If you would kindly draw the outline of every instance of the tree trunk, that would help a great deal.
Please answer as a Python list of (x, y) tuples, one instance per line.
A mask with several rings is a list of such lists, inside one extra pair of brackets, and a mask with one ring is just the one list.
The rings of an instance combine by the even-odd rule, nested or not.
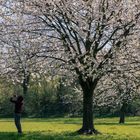
[(126, 107), (127, 107), (126, 103), (123, 103), (121, 108), (120, 111), (120, 118), (119, 122), (120, 124), (124, 124), (125, 122), (125, 117)]
[(28, 92), (28, 88), (30, 79), (30, 75), (28, 75), (24, 77), (23, 83), (22, 88), (23, 86), (23, 93), (25, 96)]
[(83, 95), (83, 121), (82, 128), (79, 130), (78, 131), (79, 134), (97, 134), (99, 133), (96, 129), (95, 131), (93, 119), (93, 90), (91, 90), (85, 89)]
[(28, 91), (28, 85), (25, 84), (27, 83), (23, 83), (23, 94), (26, 95)]

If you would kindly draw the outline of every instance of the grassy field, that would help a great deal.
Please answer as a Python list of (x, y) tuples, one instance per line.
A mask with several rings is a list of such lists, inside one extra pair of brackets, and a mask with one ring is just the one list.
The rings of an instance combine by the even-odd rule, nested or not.
[(74, 132), (79, 129), (81, 126), (81, 119), (77, 118), (65, 118), (45, 119), (22, 119), (23, 131), (25, 132), (21, 136), (16, 133), (16, 131), (13, 120), (11, 119), (0, 119), (0, 140), (140, 140), (140, 117), (131, 117), (126, 119), (126, 124), (122, 125), (118, 124), (118, 118), (110, 118), (96, 119), (95, 122), (95, 127), (103, 134), (97, 136), (93, 135), (92, 136), (78, 135), (78, 134)]

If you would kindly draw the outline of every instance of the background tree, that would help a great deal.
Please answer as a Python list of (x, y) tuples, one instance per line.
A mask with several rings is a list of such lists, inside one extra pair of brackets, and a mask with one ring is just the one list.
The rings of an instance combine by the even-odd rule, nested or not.
[(117, 106), (115, 107), (119, 106), (120, 110), (119, 112), (120, 118), (119, 124), (120, 123), (124, 123), (125, 121), (125, 115), (128, 109), (129, 105), (130, 104), (135, 100), (139, 98), (139, 89), (140, 85), (139, 83), (140, 71), (139, 67), (140, 63), (139, 46), (140, 45), (134, 44), (131, 46), (125, 46), (116, 53), (116, 54), (115, 60), (113, 60), (114, 65), (112, 67), (113, 72), (110, 74), (104, 77), (103, 78), (100, 82), (97, 88), (96, 103), (97, 104), (101, 106), (104, 105), (108, 105), (113, 107)]
[(41, 41), (39, 46), (38, 42), (39, 38), (41, 36), (36, 33), (33, 33), (29, 35), (27, 32), (22, 32), (26, 29), (26, 25), (30, 24), (28, 23), (29, 18), (23, 16), (22, 11), (23, 11), (23, 7), (17, 3), (7, 1), (3, 3), (2, 7), (3, 11), (3, 17), (1, 29), (1, 36), (0, 40), (1, 44), (1, 51), (0, 49), (1, 55), (1, 75), (3, 75), (3, 77), (13, 81), (14, 84), (21, 85), (23, 89), (23, 94), (25, 95), (27, 94), (31, 76), (33, 74), (38, 74), (45, 65), (45, 63), (44, 58), (37, 58), (36, 55), (39, 51), (39, 47), (42, 45)]

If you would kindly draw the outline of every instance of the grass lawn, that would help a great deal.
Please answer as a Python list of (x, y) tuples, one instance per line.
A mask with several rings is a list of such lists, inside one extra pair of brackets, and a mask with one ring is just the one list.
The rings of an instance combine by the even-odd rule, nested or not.
[(103, 134), (97, 136), (93, 135), (92, 136), (78, 135), (74, 132), (79, 129), (80, 129), (81, 125), (81, 119), (79, 118), (65, 118), (45, 119), (22, 119), (23, 131), (25, 132), (21, 136), (17, 134), (16, 129), (14, 125), (14, 123), (12, 119), (0, 119), (0, 140), (140, 140), (140, 117), (129, 117), (131, 118), (126, 118), (126, 124), (122, 125), (118, 124), (118, 118), (110, 118), (96, 119), (95, 121), (95, 125), (96, 129), (100, 131)]

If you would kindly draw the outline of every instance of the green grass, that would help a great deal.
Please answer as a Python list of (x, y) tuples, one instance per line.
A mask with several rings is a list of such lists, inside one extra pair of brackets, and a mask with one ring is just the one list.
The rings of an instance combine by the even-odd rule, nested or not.
[(81, 122), (82, 122), (80, 118), (65, 118), (45, 119), (22, 119), (22, 124), (24, 133), (22, 134), (24, 135), (18, 135), (12, 119), (0, 119), (0, 140), (140, 140), (140, 117), (129, 117), (131, 118), (126, 118), (126, 124), (122, 125), (118, 124), (118, 118), (110, 118), (96, 119), (95, 121), (95, 125), (96, 129), (102, 133), (101, 135), (96, 135), (98, 136), (92, 135), (93, 136), (78, 135), (75, 131), (81, 128)]

